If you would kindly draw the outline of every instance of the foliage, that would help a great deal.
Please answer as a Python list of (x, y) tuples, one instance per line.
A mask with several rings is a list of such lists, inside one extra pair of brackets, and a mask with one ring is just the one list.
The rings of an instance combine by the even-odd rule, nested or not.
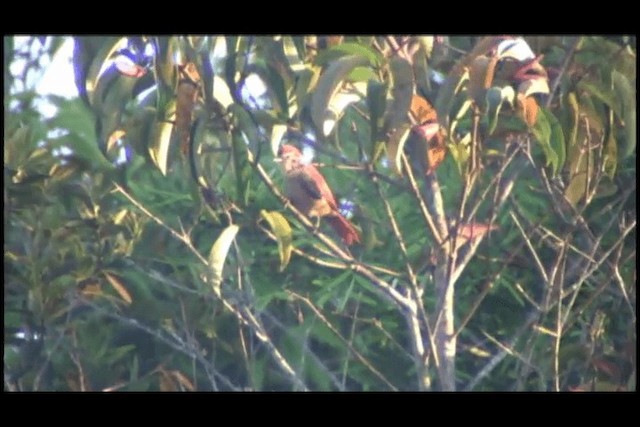
[[(635, 388), (636, 362), (635, 249), (636, 37), (564, 36), (509, 37), (285, 36), (74, 37), (74, 69), (79, 98), (45, 97), (58, 110), (50, 120), (38, 114), (39, 97), (25, 76), (9, 72), (10, 64), (27, 51), (15, 49), (13, 37), (4, 37), (5, 390), (191, 390), (629, 390)], [(313, 148), (325, 177), (364, 237), (362, 244), (347, 249), (322, 220), (318, 226), (292, 208), (281, 194), (282, 174), (274, 158), (282, 142)], [(28, 45), (53, 54), (64, 41), (63, 37), (32, 37)], [(266, 88), (260, 96), (249, 82), (259, 80)], [(28, 68), (41, 73), (41, 63), (29, 63)]]

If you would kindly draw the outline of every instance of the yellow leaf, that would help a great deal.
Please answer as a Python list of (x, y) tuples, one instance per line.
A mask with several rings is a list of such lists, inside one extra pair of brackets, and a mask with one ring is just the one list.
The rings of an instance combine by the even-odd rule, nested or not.
[(276, 236), (278, 245), (280, 260), (280, 266), (279, 271), (282, 272), (289, 262), (293, 246), (292, 245), (292, 231), (288, 222), (284, 216), (278, 212), (272, 211), (261, 210), (261, 216), (268, 222), (271, 229)]
[(238, 225), (233, 224), (224, 229), (212, 247), (209, 257), (209, 266), (213, 275), (212, 280), (212, 286), (216, 294), (219, 292), (222, 281), (223, 266), (227, 256), (229, 248), (239, 229)]
[(105, 271), (105, 276), (111, 285), (125, 302), (128, 304), (132, 304), (132, 298), (130, 294), (117, 276), (111, 274)]

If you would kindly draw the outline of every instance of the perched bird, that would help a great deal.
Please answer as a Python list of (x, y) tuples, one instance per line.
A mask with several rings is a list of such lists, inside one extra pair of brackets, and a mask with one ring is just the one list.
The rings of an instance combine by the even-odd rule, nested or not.
[(285, 183), (287, 196), (295, 207), (309, 217), (326, 217), (329, 223), (348, 246), (356, 242), (360, 242), (360, 235), (351, 223), (339, 212), (337, 204), (330, 188), (315, 165), (302, 163), (302, 152), (292, 145), (283, 145), (279, 152), (279, 159), (286, 177)]
[[(492, 225), (474, 222), (464, 223), (458, 225), (457, 227), (455, 247), (459, 248), (468, 242), (475, 240), (485, 235), (489, 232), (498, 229), (498, 225)], [(454, 230), (455, 224), (453, 220), (449, 220), (450, 231), (450, 235), (454, 235)]]

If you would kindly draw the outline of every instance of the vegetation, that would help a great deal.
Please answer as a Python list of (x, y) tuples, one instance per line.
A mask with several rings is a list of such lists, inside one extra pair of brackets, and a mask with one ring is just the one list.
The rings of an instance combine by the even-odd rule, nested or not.
[[(39, 96), (33, 83), (65, 38), (33, 37), (19, 49), (13, 37), (4, 37), (4, 257), (4, 390), (236, 391), (287, 390), (385, 391), (389, 390), (572, 391), (636, 389), (636, 37), (616, 36), (457, 37), (353, 36), (248, 36), (120, 37), (74, 37), (74, 78), (80, 97)], [(283, 198), (283, 173), (275, 160), (281, 143), (314, 149), (315, 161), (362, 237), (362, 243), (347, 247), (326, 223), (305, 217)], [(42, 98), (57, 107), (52, 119), (41, 117)], [(10, 65), (19, 58), (26, 64), (21, 73), (11, 72)]]

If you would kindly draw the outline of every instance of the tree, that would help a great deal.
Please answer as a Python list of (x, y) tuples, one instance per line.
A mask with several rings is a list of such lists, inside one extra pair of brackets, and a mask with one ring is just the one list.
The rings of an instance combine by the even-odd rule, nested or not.
[[(75, 37), (74, 66), (79, 99), (48, 98), (58, 108), (54, 118), (43, 121), (35, 108), (36, 93), (9, 71), (15, 53), (12, 38), (5, 38), (5, 390), (628, 390), (635, 387), (635, 245), (636, 37), (231, 36), (121, 37)], [(353, 223), (361, 230), (363, 243), (347, 247), (325, 222), (307, 218), (283, 197), (283, 175), (274, 159), (282, 142), (308, 149)], [(55, 52), (62, 37), (32, 38), (31, 44)]]

